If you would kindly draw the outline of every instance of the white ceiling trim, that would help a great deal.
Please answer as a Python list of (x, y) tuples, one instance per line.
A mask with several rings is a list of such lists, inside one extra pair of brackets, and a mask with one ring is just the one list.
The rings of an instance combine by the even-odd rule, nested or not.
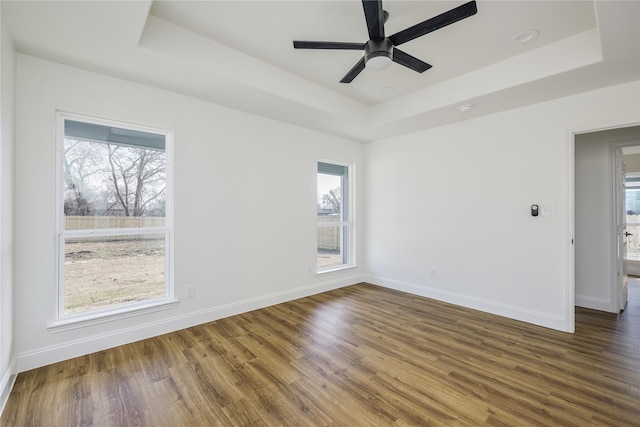
[(452, 105), (458, 105), (478, 99), (483, 96), (543, 79), (602, 61), (601, 47), (597, 30), (593, 29), (541, 48), (527, 52), (467, 74), (421, 90), (407, 96), (372, 107), (371, 126), (382, 125)]
[(314, 110), (316, 114), (328, 114), (338, 119), (374, 128), (453, 105), (458, 105), (483, 96), (602, 61), (601, 47), (597, 30), (593, 29), (557, 42), (519, 55), (403, 97), (375, 106), (369, 107), (266, 63), (150, 14), (139, 45), (143, 49), (170, 60), (181, 67), (190, 67), (192, 71), (205, 74), (205, 79), (225, 79), (260, 90), (268, 94)]
[(166, 21), (150, 14), (139, 46), (155, 54), (162, 56), (186, 67), (205, 73), (212, 79), (220, 77), (240, 83), (279, 97), (329, 113), (342, 116), (349, 120), (365, 124), (369, 121), (367, 106), (323, 87), (205, 37)]
[[(252, 47), (276, 48), (282, 68), (235, 49), (204, 33), (168, 21), (153, 14), (154, 6), (167, 6), (167, 2), (155, 3), (147, 0), (134, 2), (93, 1), (81, 2), (53, 1), (1, 1), (3, 21), (14, 39), (18, 51), (76, 67), (180, 93), (253, 114), (362, 142), (392, 137), (525, 105), (640, 79), (640, 1), (581, 1), (581, 24), (572, 28), (592, 28), (575, 34), (563, 27), (574, 17), (574, 4), (552, 5), (566, 15), (535, 21), (550, 30), (554, 24), (562, 38), (542, 43), (537, 48), (520, 50), (511, 47), (505, 59), (483, 66), (466, 62), (460, 41), (495, 26), (501, 28), (485, 49), (496, 58), (500, 52), (490, 52), (492, 42), (504, 44), (505, 31), (512, 32), (518, 23), (532, 23), (508, 14), (525, 14), (529, 5), (534, 5), (537, 15), (541, 13), (540, 3), (515, 1), (496, 2), (478, 0), (479, 13), (451, 32), (438, 31), (429, 41), (433, 52), (446, 50), (450, 41), (456, 43), (450, 59), (440, 56), (438, 70), (441, 74), (451, 60), (460, 65), (445, 78), (423, 75), (418, 79), (406, 70), (391, 70), (389, 74), (366, 74), (358, 87), (323, 85), (294, 72), (305, 56), (291, 47), (287, 31), (301, 31), (301, 23), (281, 13), (300, 13), (312, 21), (309, 25), (324, 30), (329, 11), (336, 12), (332, 4), (327, 3), (325, 14), (314, 23), (309, 13), (320, 11), (295, 2), (274, 2), (265, 9), (282, 24), (277, 45), (260, 45), (260, 37)], [(418, 85), (408, 94), (370, 105), (349, 96), (374, 81), (385, 84), (400, 75)], [(404, 26), (414, 10), (427, 11), (427, 3), (384, 0), (391, 10), (397, 8), (395, 25)], [(212, 12), (222, 3), (232, 25), (226, 25), (227, 36), (239, 33), (234, 24), (241, 25), (246, 17), (238, 11), (254, 10), (246, 5), (238, 8), (235, 2), (214, 2)], [(335, 67), (345, 58), (334, 55), (325, 57)], [(465, 113), (460, 113), (459, 104), (475, 104), (475, 108)], [(361, 16), (351, 16), (359, 8), (352, 8), (348, 21), (363, 23)], [(177, 2), (164, 12), (179, 12), (183, 2)], [(325, 79), (336, 70), (316, 70)], [(192, 12), (204, 4), (190, 3)]]

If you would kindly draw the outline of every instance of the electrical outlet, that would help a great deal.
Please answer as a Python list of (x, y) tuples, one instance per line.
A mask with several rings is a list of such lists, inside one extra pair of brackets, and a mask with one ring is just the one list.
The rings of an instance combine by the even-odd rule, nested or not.
[(436, 278), (437, 276), (437, 269), (435, 268), (431, 268), (430, 272), (431, 276), (431, 278)]
[(186, 287), (186, 296), (187, 298), (191, 298), (195, 296), (195, 285), (193, 284), (191, 284)]

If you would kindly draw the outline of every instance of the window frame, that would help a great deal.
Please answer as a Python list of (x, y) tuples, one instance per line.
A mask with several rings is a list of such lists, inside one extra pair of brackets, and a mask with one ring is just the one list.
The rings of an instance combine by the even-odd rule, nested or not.
[[(175, 307), (177, 303), (175, 297), (173, 275), (173, 144), (173, 131), (119, 121), (57, 111), (56, 116), (56, 128), (55, 231), (55, 258), (56, 262), (55, 275), (56, 299), (55, 320), (48, 328), (52, 333), (83, 326)], [(165, 170), (165, 224), (161, 227), (85, 229), (65, 230), (64, 200), (65, 196), (63, 164), (64, 159), (65, 125), (66, 120), (155, 134), (164, 136), (166, 161)], [(162, 297), (122, 304), (75, 313), (65, 314), (65, 285), (64, 281), (65, 271), (65, 240), (75, 238), (133, 235), (150, 235), (152, 234), (164, 234), (164, 262), (164, 283), (165, 291)]]
[[(625, 203), (625, 220), (627, 228), (640, 226), (640, 221), (633, 221), (629, 220), (628, 199), (629, 193), (634, 192), (640, 192), (640, 174), (636, 173), (627, 173), (625, 176), (625, 181), (624, 183), (625, 187), (624, 191)], [(640, 259), (636, 256), (629, 256), (629, 247), (627, 247), (628, 252), (625, 261), (634, 265), (640, 264)], [(628, 231), (634, 231), (630, 234), (636, 236), (626, 241), (629, 243), (629, 240), (633, 240), (637, 239), (637, 235), (638, 227), (633, 230), (629, 229)], [(638, 216), (639, 212), (634, 215)]]
[[(341, 211), (341, 217), (339, 222), (324, 222), (318, 221), (317, 212), (316, 208), (316, 231), (315, 235), (316, 261), (316, 274), (318, 275), (357, 267), (355, 260), (356, 255), (355, 204), (355, 164), (325, 159), (318, 159), (316, 162), (316, 193), (318, 188), (318, 179), (320, 163), (342, 167), (346, 168), (346, 174), (343, 175), (341, 193), (342, 198)], [(326, 227), (339, 227), (347, 232), (341, 232), (341, 252), (343, 263), (323, 268), (319, 267), (317, 262), (318, 248), (318, 234), (317, 230)], [(316, 205), (318, 203), (316, 194)]]

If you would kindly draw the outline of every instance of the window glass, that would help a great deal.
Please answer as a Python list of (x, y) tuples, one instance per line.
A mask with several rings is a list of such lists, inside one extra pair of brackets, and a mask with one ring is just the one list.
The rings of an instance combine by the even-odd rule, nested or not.
[(317, 267), (320, 272), (351, 264), (352, 257), (351, 252), (352, 224), (349, 210), (349, 167), (331, 163), (319, 162), (317, 178), (317, 218), (318, 222), (317, 241)]
[(332, 216), (335, 218), (341, 219), (342, 208), (342, 183), (343, 179), (342, 176), (331, 175), (322, 173), (318, 173), (318, 216)]
[[(65, 229), (126, 228), (134, 228), (154, 226), (164, 226), (166, 195), (166, 155), (163, 135), (156, 135), (156, 139), (163, 138), (152, 147), (148, 147), (148, 133), (84, 123), (82, 128), (83, 132), (78, 131), (78, 122), (66, 120), (64, 141), (63, 170)], [(120, 136), (126, 133), (128, 144), (113, 141), (112, 135)], [(103, 133), (104, 140), (88, 139), (101, 137), (97, 130), (109, 129)], [(94, 132), (90, 132), (94, 127), (98, 128)], [(69, 121), (76, 126), (69, 126)]]
[(65, 287), (65, 315), (95, 310), (128, 303), (160, 298), (165, 295), (165, 234), (145, 234), (143, 235), (130, 235), (72, 238), (67, 238), (64, 243), (65, 253), (64, 283)]
[(167, 153), (166, 149), (168, 133), (134, 129), (125, 125), (64, 117), (61, 149), (61, 201), (59, 273), (59, 317), (133, 303), (137, 303), (169, 297), (172, 293), (168, 281), (167, 266), (169, 230), (167, 217), (168, 199)]
[(636, 174), (627, 174), (625, 181), (626, 214), (627, 232), (631, 234), (627, 238), (627, 260), (640, 261), (640, 180), (640, 176)]

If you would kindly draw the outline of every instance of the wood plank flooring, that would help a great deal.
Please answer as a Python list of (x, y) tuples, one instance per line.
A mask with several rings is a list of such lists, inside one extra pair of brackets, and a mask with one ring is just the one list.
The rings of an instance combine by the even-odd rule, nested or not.
[(619, 315), (577, 308), (575, 334), (563, 333), (366, 284), (361, 284), (282, 304), (25, 372), (20, 374), (0, 420), (2, 426), (461, 426), (640, 426), (640, 283), (631, 280), (629, 307)]

